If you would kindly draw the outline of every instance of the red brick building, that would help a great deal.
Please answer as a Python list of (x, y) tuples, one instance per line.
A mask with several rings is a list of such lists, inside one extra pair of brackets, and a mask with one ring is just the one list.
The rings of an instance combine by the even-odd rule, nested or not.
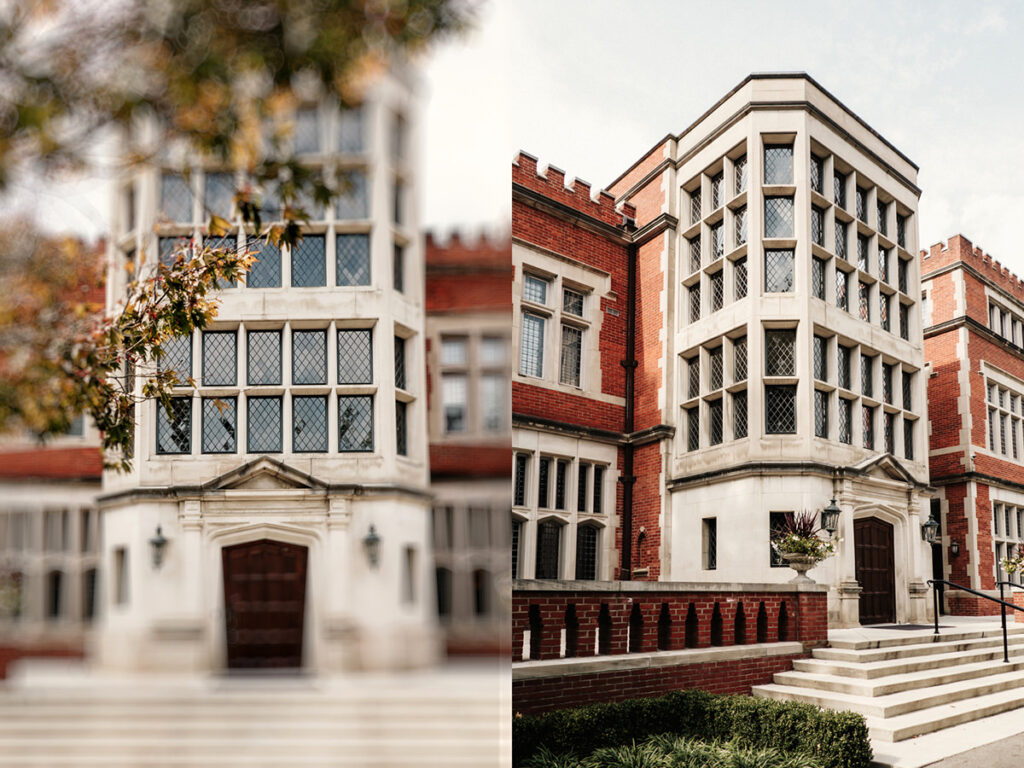
[[(999, 562), (1024, 541), (1024, 428), (1020, 422), (1024, 411), (1024, 282), (960, 234), (921, 252), (925, 355), (932, 368), (928, 381), (931, 483), (940, 489), (932, 511), (942, 524), (941, 565), (936, 551), (936, 574), (952, 582), (998, 596), (997, 581), (1008, 579)], [(958, 590), (946, 590), (947, 609), (954, 614), (998, 613), (998, 606)]]

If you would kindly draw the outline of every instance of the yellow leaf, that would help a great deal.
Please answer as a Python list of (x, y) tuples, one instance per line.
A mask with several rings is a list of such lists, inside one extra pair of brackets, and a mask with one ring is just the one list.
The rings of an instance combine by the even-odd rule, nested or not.
[(208, 226), (209, 235), (218, 236), (225, 236), (231, 228), (231, 224), (226, 219), (212, 214)]

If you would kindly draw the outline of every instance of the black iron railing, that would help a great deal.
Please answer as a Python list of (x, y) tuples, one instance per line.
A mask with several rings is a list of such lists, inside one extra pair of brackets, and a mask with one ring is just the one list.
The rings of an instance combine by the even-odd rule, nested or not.
[(927, 583), (931, 584), (933, 589), (934, 611), (934, 634), (939, 636), (939, 599), (936, 585), (941, 583), (1001, 605), (1001, 618), (1004, 656), (1003, 663), (1009, 663), (1008, 652), (1008, 642), (1006, 622), (1006, 607), (1024, 612), (1024, 609), (1006, 601), (1003, 590), (1004, 584), (1013, 587), (1024, 588), (1019, 585), (1003, 581), (997, 582), (1000, 589), (1000, 598), (995, 598), (974, 589), (942, 579), (929, 579)]

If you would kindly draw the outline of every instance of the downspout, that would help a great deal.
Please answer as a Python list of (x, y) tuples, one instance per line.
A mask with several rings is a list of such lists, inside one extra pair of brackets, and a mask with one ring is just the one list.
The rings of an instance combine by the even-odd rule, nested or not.
[[(635, 354), (637, 245), (631, 241), (627, 248), (626, 358), (621, 363), (625, 370), (624, 389), (625, 393), (624, 431), (628, 437), (634, 430), (634, 379), (637, 363)], [(632, 580), (632, 563), (633, 527), (632, 519), (633, 489), (635, 478), (633, 470), (634, 458), (634, 448), (631, 442), (627, 442), (623, 447), (623, 473), (619, 480), (623, 485), (623, 506), (620, 580)], [(630, 218), (624, 218), (623, 227), (626, 233), (632, 234), (636, 229), (635, 221)]]

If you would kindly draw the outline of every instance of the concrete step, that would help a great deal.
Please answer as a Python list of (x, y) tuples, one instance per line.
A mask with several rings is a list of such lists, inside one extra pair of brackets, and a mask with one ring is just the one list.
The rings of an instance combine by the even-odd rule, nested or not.
[(779, 684), (778, 683), (755, 687), (753, 694), (759, 697), (801, 701), (834, 710), (846, 710), (877, 718), (890, 718), (967, 699), (971, 699), (1002, 691), (1024, 688), (1024, 672), (1011, 671), (992, 675), (879, 696), (870, 696)]
[[(824, 660), (859, 662), (870, 662), (954, 652), (968, 651), (984, 648), (1002, 647), (1002, 634), (995, 636), (944, 642), (930, 642), (871, 649), (825, 648), (812, 650), (812, 658)], [(1017, 645), (1024, 645), (1024, 634), (1017, 634), (1008, 637), (1008, 647), (1012, 648)]]
[(1015, 688), (960, 701), (950, 703), (889, 718), (866, 718), (870, 739), (885, 742), (898, 742), (960, 724), (977, 720), (1024, 706), (1024, 689)]
[[(953, 642), (985, 637), (1002, 636), (1001, 629), (962, 629), (942, 628), (941, 623), (938, 637), (928, 630), (913, 631), (901, 630), (892, 630), (885, 637), (875, 639), (830, 637), (829, 642), (830, 647), (857, 650), (882, 648), (931, 642)], [(1024, 625), (1014, 623), (1008, 615), (1007, 628), (1008, 636), (1024, 634)]]
[[(1004, 654), (1000, 646), (967, 651), (941, 653), (921, 657), (901, 658), (861, 663), (849, 661), (837, 661), (814, 659), (800, 659), (794, 660), (793, 666), (796, 671), (818, 674), (836, 675), (864, 679), (871, 679), (926, 670), (940, 669), (965, 664), (988, 661), (1001, 662)], [(1009, 656), (1011, 660), (1024, 657), (1024, 645), (1018, 645), (1010, 648)]]
[(1012, 660), (1010, 664), (996, 663), (990, 660), (969, 664), (958, 665), (938, 670), (925, 670), (870, 679), (836, 675), (810, 673), (794, 671), (775, 673), (774, 683), (791, 687), (808, 688), (867, 697), (881, 696), (960, 681), (1013, 672), (1024, 672), (1024, 659)]

